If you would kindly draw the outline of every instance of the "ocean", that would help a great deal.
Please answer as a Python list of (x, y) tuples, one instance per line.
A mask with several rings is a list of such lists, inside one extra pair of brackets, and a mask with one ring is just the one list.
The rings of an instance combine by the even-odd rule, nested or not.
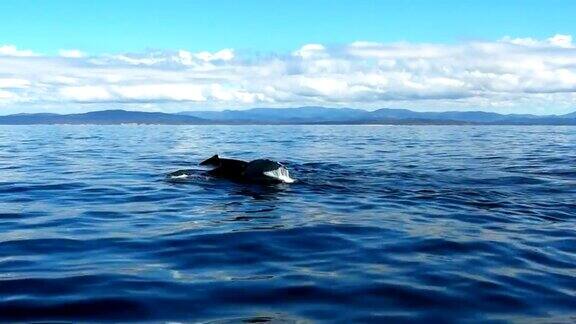
[[(576, 127), (532, 126), (146, 126), (142, 125), (86, 126), (0, 126), (0, 321), (227, 322), (474, 322), (576, 322)], [(165, 175), (180, 169), (197, 169), (199, 161), (214, 155), (248, 160), (266, 157), (285, 163), (297, 183), (277, 185), (247, 185), (207, 177), (200, 171), (189, 179), (175, 181)]]

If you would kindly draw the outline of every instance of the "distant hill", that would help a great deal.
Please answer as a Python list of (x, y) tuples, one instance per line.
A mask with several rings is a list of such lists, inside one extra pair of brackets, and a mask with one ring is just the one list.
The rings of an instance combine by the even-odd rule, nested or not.
[(576, 118), (576, 112), (572, 112), (574, 113), (571, 113), (559, 116), (559, 117), (564, 118)]
[(214, 121), (242, 123), (254, 122), (259, 123), (288, 123), (321, 124), (335, 124), (339, 123), (350, 124), (438, 124), (541, 124), (576, 125), (576, 112), (561, 116), (540, 116), (525, 114), (502, 114), (478, 111), (432, 112), (418, 112), (406, 109), (394, 109), (386, 108), (370, 111), (360, 109), (344, 108), (309, 107), (299, 107), (297, 108), (256, 108), (245, 110), (197, 111), (180, 112), (181, 115), (193, 116)]
[(355, 121), (365, 119), (371, 113), (365, 110), (346, 108), (305, 107), (298, 107), (296, 108), (256, 108), (245, 110), (202, 111), (192, 111), (178, 113), (181, 115), (193, 116), (210, 120), (246, 122), (246, 121), (259, 122), (270, 122), (274, 123), (283, 122), (307, 123), (314, 122), (341, 121)]
[(414, 118), (434, 120), (450, 120), (477, 123), (489, 123), (498, 122), (511, 119), (512, 118), (524, 118), (528, 119), (537, 118), (537, 116), (531, 115), (505, 115), (494, 113), (478, 111), (450, 112), (417, 112), (405, 109), (380, 109), (371, 113), (372, 117), (377, 116), (381, 118), (395, 118), (399, 119)]
[(20, 114), (4, 116), (0, 116), (0, 124), (20, 125), (31, 124), (126, 124), (130, 123), (143, 124), (204, 124), (208, 122), (198, 117), (171, 114), (154, 112), (143, 112), (119, 110), (106, 110), (100, 111), (77, 114), (59, 115), (61, 114)]
[(393, 109), (385, 108), (372, 111), (349, 108), (300, 107), (296, 108), (256, 108), (245, 110), (202, 111), (191, 111), (175, 114), (118, 110), (108, 110), (77, 114), (62, 115), (58, 114), (20, 114), (4, 116), (0, 116), (0, 124), (10, 125), (45, 124), (162, 124), (175, 125), (228, 124), (375, 124), (404, 125), (411, 124), (418, 125), (429, 124), (433, 125), (444, 124), (448, 125), (459, 124), (500, 125), (576, 125), (576, 112), (559, 116), (554, 115), (544, 116), (513, 114), (506, 115), (502, 114), (477, 111), (449, 112), (417, 112), (406, 109)]

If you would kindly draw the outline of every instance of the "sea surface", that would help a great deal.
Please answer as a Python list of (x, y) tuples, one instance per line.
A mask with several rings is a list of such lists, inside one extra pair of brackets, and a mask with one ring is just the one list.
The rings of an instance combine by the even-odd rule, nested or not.
[[(504, 126), (0, 126), (0, 321), (179, 322), (229, 323), (354, 322), (576, 322), (576, 127)], [(200, 161), (214, 154), (247, 160), (266, 157), (286, 163), (297, 183), (267, 186), (240, 184), (207, 177), (200, 171), (189, 179), (168, 179), (165, 174), (181, 169), (195, 169)]]

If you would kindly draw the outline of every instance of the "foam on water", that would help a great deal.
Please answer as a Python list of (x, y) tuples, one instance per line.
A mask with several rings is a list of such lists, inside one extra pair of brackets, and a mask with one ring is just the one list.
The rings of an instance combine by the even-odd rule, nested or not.
[(264, 172), (265, 175), (269, 177), (273, 178), (285, 183), (293, 183), (296, 181), (290, 177), (289, 172), (288, 170), (282, 167), (281, 167), (277, 169), (276, 170)]

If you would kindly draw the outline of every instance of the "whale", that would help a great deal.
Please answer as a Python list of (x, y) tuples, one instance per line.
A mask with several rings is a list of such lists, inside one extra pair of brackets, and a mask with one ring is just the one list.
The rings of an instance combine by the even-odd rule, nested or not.
[(202, 166), (206, 166), (214, 168), (207, 172), (211, 176), (229, 179), (242, 182), (257, 183), (292, 183), (296, 181), (291, 177), (288, 170), (284, 165), (279, 162), (268, 159), (258, 159), (250, 161), (246, 161), (226, 158), (220, 158), (217, 154), (199, 163)]

